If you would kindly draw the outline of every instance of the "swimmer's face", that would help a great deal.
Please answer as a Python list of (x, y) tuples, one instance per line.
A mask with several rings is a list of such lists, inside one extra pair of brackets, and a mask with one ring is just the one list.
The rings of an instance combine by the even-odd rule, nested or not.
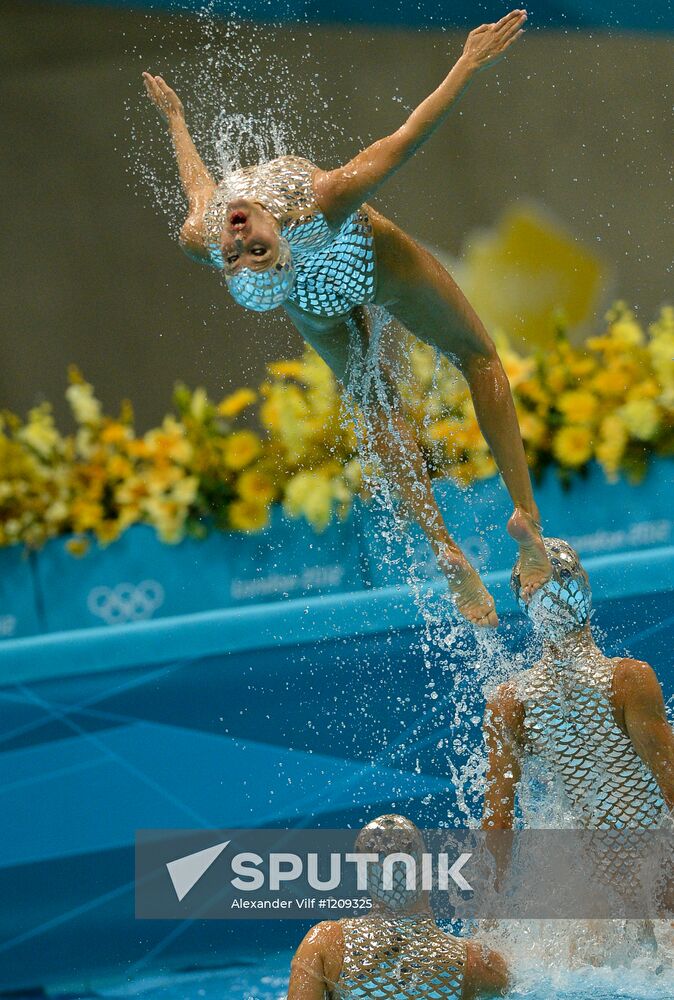
[(279, 255), (279, 233), (277, 224), (271, 214), (256, 202), (241, 199), (228, 203), (226, 211), (226, 221), (222, 235), (222, 250), (225, 273), (231, 276), (236, 275), (243, 267), (258, 272), (266, 271), (274, 265)]

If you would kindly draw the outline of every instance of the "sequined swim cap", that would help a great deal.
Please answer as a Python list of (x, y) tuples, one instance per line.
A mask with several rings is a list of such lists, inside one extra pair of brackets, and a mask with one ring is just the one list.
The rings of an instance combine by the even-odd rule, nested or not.
[(577, 631), (590, 621), (592, 604), (589, 579), (575, 550), (564, 540), (556, 538), (544, 538), (543, 542), (553, 570), (551, 579), (538, 589), (527, 604), (521, 597), (520, 562), (519, 557), (512, 571), (511, 585), (520, 608), (525, 611), (535, 628), (545, 638), (558, 641), (570, 632)]
[[(361, 830), (356, 841), (356, 850), (360, 853), (378, 854), (381, 859), (377, 862), (369, 862), (367, 870), (367, 890), (374, 903), (394, 911), (403, 910), (418, 900), (422, 893), (421, 880), (421, 862), (425, 847), (420, 831), (408, 818), (396, 814), (387, 814), (374, 819)], [(394, 860), (385, 865), (385, 857), (394, 854), (408, 855), (413, 859), (415, 867), (412, 878), (412, 866), (403, 860)]]
[(245, 308), (262, 312), (268, 311), (278, 307), (286, 300), (292, 291), (296, 276), (289, 244), (284, 237), (279, 237), (279, 254), (274, 265), (266, 271), (257, 272), (244, 267), (235, 275), (225, 277), (229, 292), (236, 301)]

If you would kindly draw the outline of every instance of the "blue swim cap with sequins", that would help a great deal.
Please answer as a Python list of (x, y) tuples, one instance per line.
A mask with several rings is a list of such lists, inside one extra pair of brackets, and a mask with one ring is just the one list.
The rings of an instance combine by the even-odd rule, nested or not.
[(525, 611), (537, 631), (544, 637), (552, 641), (559, 640), (571, 632), (577, 631), (590, 621), (592, 609), (592, 603), (589, 579), (575, 550), (564, 540), (556, 538), (543, 538), (544, 545), (552, 566), (552, 578), (535, 591), (528, 604), (521, 598), (520, 559), (515, 563), (511, 579), (511, 585), (520, 608)]

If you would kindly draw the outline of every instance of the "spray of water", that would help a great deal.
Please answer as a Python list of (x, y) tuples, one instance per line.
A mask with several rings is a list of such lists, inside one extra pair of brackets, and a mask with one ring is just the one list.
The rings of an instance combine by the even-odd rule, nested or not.
[[(345, 134), (331, 108), (335, 96), (328, 91), (318, 58), (304, 32), (294, 33), (287, 25), (253, 24), (235, 16), (215, 16), (213, 3), (206, 3), (186, 18), (170, 23), (146, 17), (145, 44), (130, 51), (138, 65), (138, 78), (130, 82), (131, 94), (126, 105), (128, 132), (120, 144), (135, 188), (166, 217), (173, 235), (178, 234), (186, 205), (163, 124), (145, 96), (140, 75), (141, 69), (162, 75), (183, 101), (190, 131), (201, 155), (217, 181), (233, 169), (292, 153), (327, 164)], [(306, 94), (312, 93), (312, 103), (319, 112), (307, 129)], [(348, 136), (353, 143), (359, 137)]]
[[(437, 575), (426, 545), (420, 546), (401, 508), (392, 477), (383, 468), (375, 442), (383, 423), (393, 447), (400, 476), (414, 479), (415, 470), (404, 440), (400, 437), (401, 398), (392, 383), (404, 384), (409, 375), (405, 363), (406, 353), (399, 349), (399, 333), (389, 315), (379, 307), (368, 307), (369, 337), (362, 337), (362, 328), (354, 322), (350, 327), (350, 349), (345, 414), (356, 430), (361, 463), (376, 515), (377, 533), (383, 545), (382, 562), (395, 575), (403, 574), (420, 617), (421, 627), (418, 643), (425, 669), (425, 695), (431, 712), (423, 714), (432, 720), (440, 713), (445, 713), (444, 732), (437, 749), (442, 756), (441, 768), (448, 775), (456, 797), (456, 811), (444, 819), (448, 825), (477, 826), (485, 766), (483, 747), (479, 736), (486, 690), (511, 675), (514, 663), (499, 634), (478, 632), (457, 614), (449, 590), (438, 586)], [(399, 749), (411, 752), (414, 740), (423, 740), (424, 733), (412, 727), (407, 746)]]

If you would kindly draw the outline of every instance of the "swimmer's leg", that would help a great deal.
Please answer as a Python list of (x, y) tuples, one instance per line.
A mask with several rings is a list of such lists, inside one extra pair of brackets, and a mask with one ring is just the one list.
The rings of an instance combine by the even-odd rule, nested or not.
[(479, 425), (503, 477), (515, 508), (507, 529), (519, 545), (522, 570), (522, 593), (525, 601), (551, 576), (551, 568), (542, 542), (538, 509), (534, 500), (529, 473), (510, 387), (494, 345), (476, 313), (452, 278), (434, 257), (389, 221), (372, 212), (377, 254), (378, 274), (377, 303), (383, 306), (413, 334), (441, 351), (456, 365), (468, 382)]
[[(383, 372), (387, 399), (376, 398), (365, 401), (368, 405), (368, 431), (372, 436), (372, 445), (389, 482), (394, 484), (400, 497), (404, 513), (418, 523), (428, 538), (439, 565), (446, 576), (459, 612), (475, 625), (494, 628), (498, 623), (493, 600), (484, 587), (478, 575), (449, 534), (435, 499), (425, 462), (411, 428), (397, 404), (393, 380)], [(324, 320), (306, 314), (292, 305), (287, 305), (286, 311), (302, 336), (327, 363), (343, 386), (347, 385), (354, 336), (361, 338), (359, 348), (363, 354), (369, 335), (367, 315), (363, 309), (354, 310), (348, 323), (343, 320)]]

